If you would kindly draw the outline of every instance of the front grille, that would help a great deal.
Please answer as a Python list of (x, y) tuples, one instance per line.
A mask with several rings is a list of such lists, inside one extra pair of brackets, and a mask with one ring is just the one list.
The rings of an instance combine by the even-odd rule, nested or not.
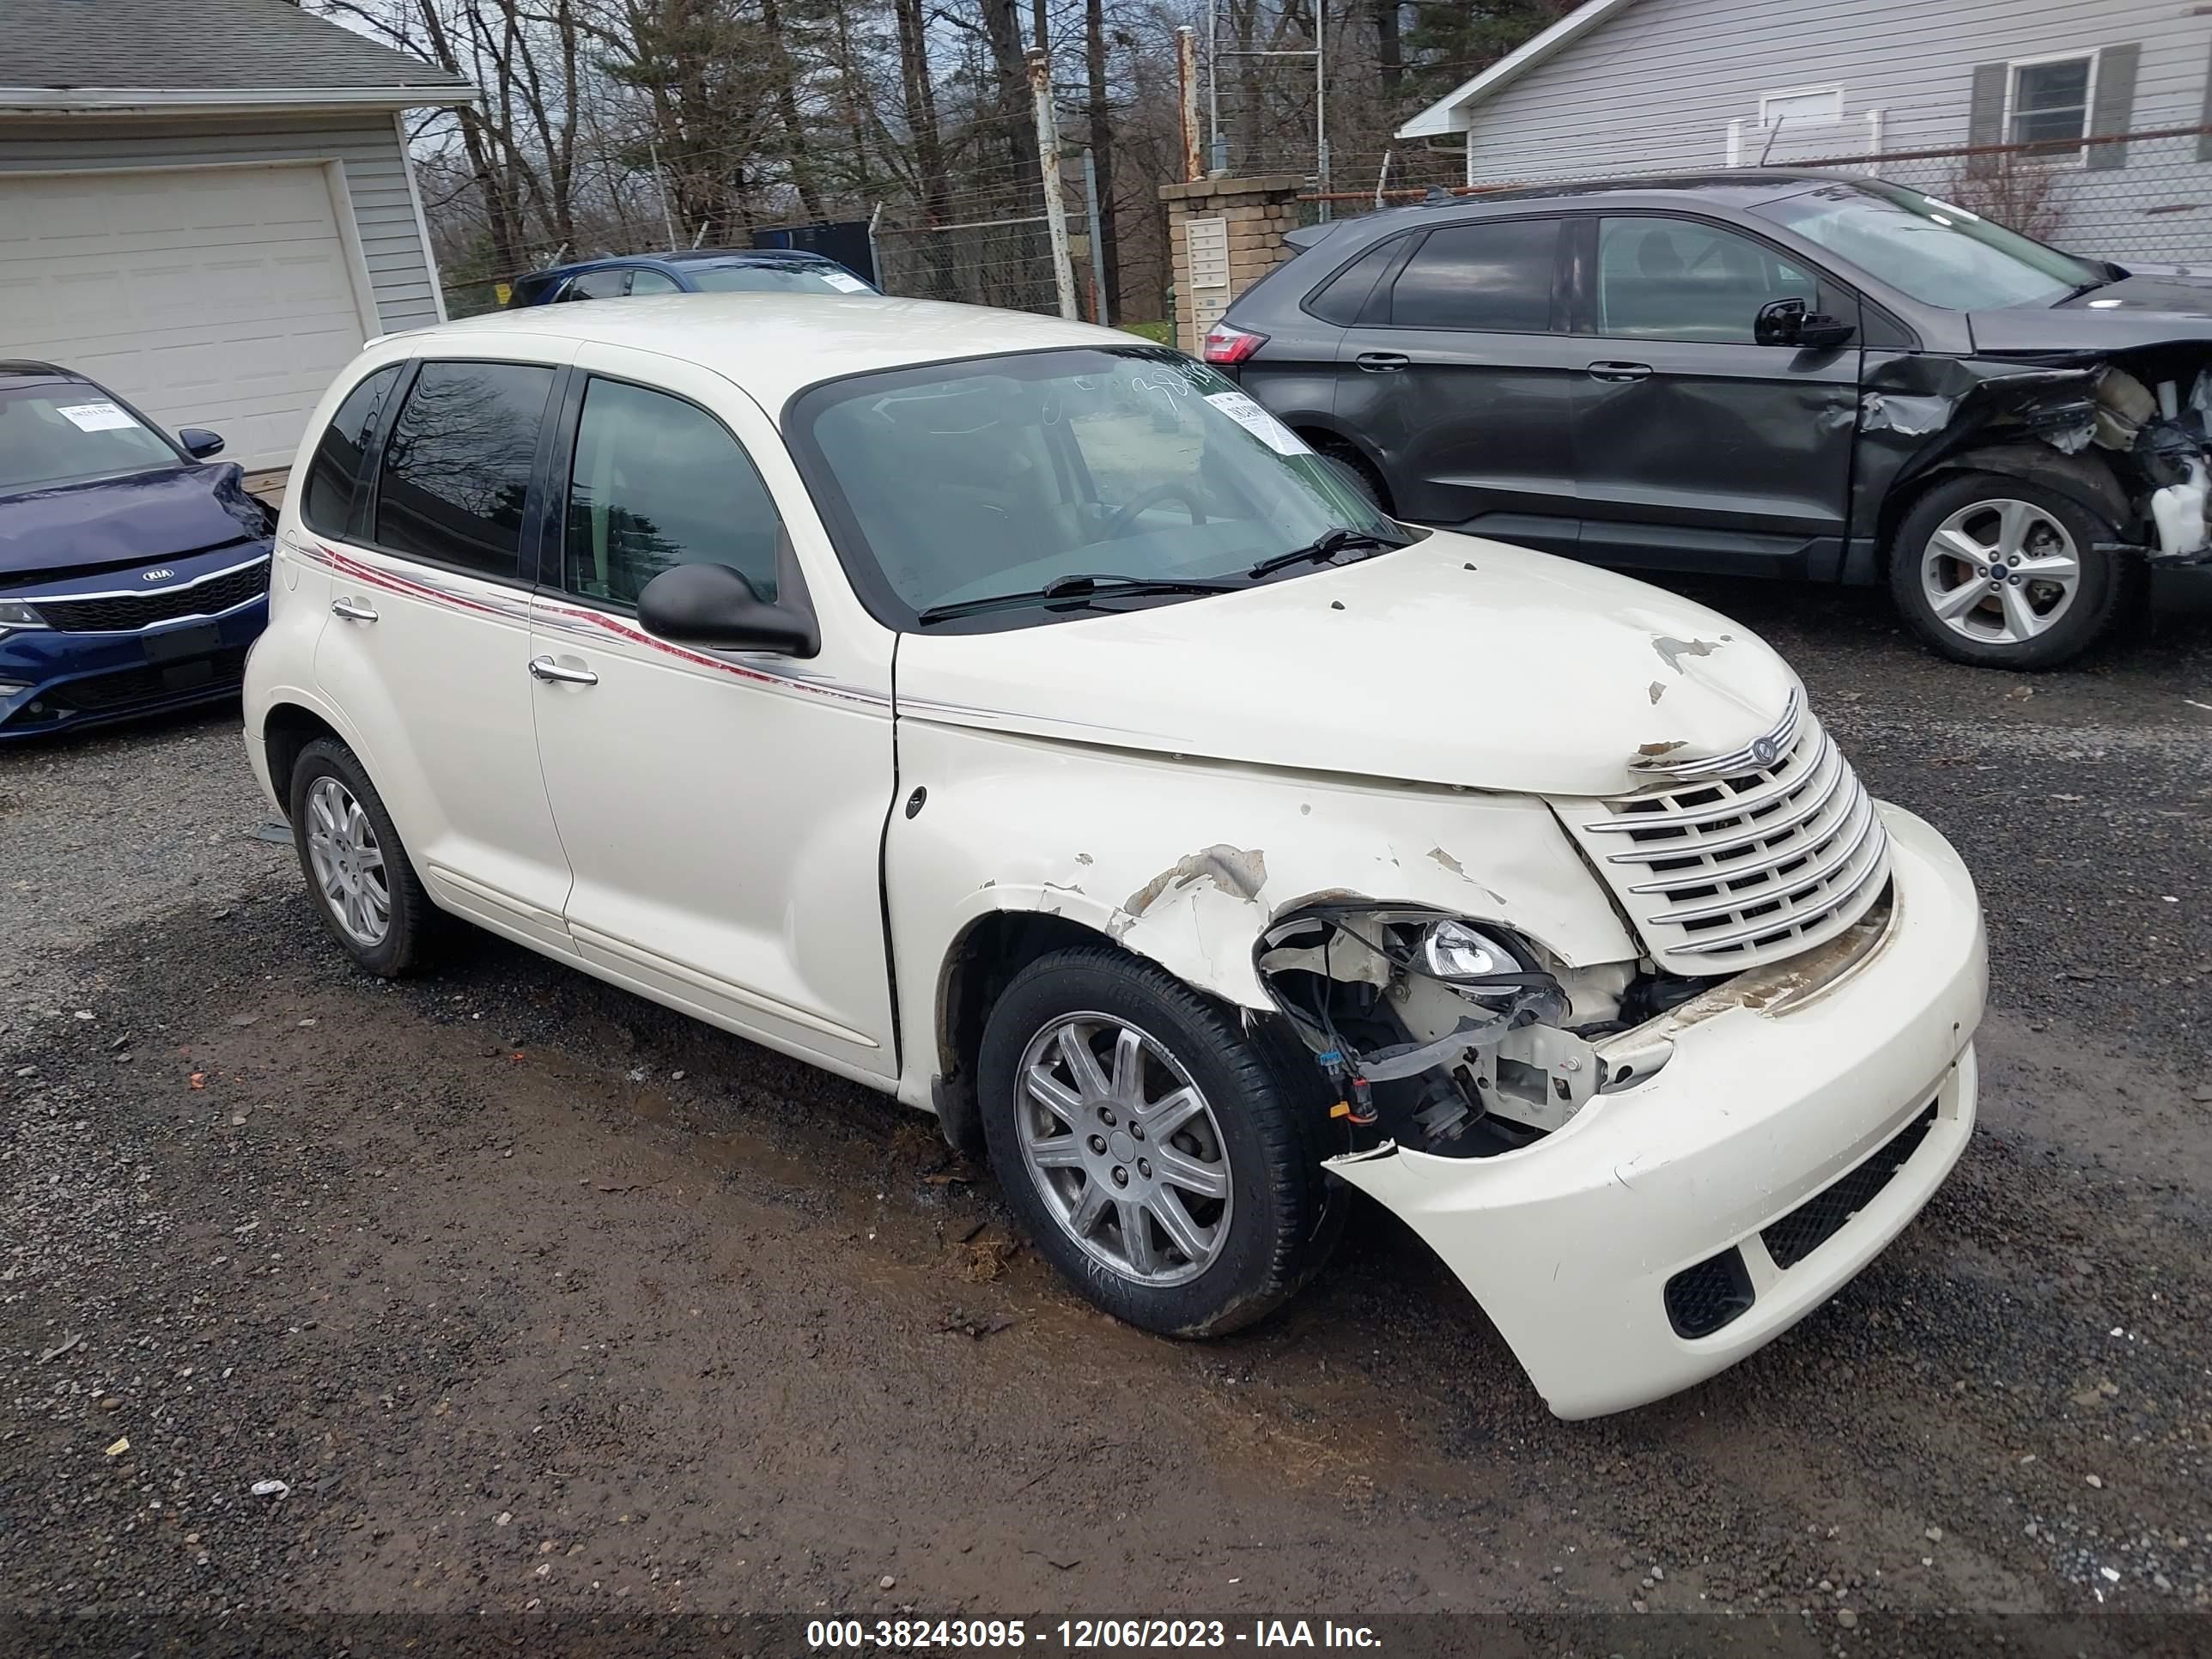
[(1789, 749), (1769, 766), (1747, 765), (1721, 775), (1662, 783), (1626, 797), (1557, 802), (1562, 818), (1640, 931), (1648, 953), (1662, 969), (1683, 974), (1725, 975), (1793, 956), (1836, 936), (1863, 915), (1882, 892), (1888, 866), (1887, 837), (1869, 795), (1826, 731), (1808, 714), (1788, 735)]
[(1678, 1335), (1690, 1340), (1710, 1335), (1728, 1325), (1750, 1309), (1755, 1297), (1748, 1273), (1739, 1250), (1733, 1247), (1670, 1277), (1664, 1289), (1663, 1301), (1672, 1328)]
[(81, 599), (26, 599), (53, 629), (67, 631), (133, 631), (153, 624), (190, 617), (217, 615), (242, 605), (268, 591), (270, 567), (266, 556), (194, 582), (148, 591)]
[(1788, 1215), (1762, 1230), (1761, 1239), (1778, 1267), (1787, 1269), (1798, 1264), (1838, 1232), (1885, 1188), (1922, 1144), (1936, 1122), (1936, 1107), (1932, 1103), (1875, 1154)]

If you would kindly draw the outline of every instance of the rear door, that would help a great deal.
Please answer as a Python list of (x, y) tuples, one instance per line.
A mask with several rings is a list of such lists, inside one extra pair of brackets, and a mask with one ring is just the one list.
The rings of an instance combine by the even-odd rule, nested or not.
[(1380, 459), (1401, 518), (1446, 525), (1548, 550), (1572, 551), (1577, 539), (1572, 428), (1585, 353), (1565, 332), (1564, 221), (1556, 216), (1479, 219), (1414, 234), (1395, 270), (1384, 273), (1340, 345), (1335, 413), (1339, 424), (1363, 437)]
[(315, 551), (330, 570), (329, 619), (316, 643), (316, 680), (351, 724), (362, 761), (386, 800), (417, 868), (442, 903), (501, 931), (562, 951), (571, 949), (562, 919), (570, 871), (556, 832), (533, 741), (528, 629), (535, 550), (533, 479), (551, 434), (548, 411), (563, 371), (558, 365), (453, 357), (413, 364), (404, 376), (396, 414), (382, 422), (370, 483), (343, 535), (318, 534)]
[(1575, 425), (1574, 457), (1581, 497), (1583, 557), (1643, 568), (1711, 570), (1784, 576), (1833, 574), (1843, 552), (1860, 373), (1858, 343), (1820, 352), (1754, 343), (1754, 319), (1764, 304), (1789, 297), (1856, 323), (1856, 297), (1823, 280), (1809, 264), (1742, 232), (1704, 221), (1668, 215), (1611, 215), (1577, 221), (1576, 305), (1583, 396)]

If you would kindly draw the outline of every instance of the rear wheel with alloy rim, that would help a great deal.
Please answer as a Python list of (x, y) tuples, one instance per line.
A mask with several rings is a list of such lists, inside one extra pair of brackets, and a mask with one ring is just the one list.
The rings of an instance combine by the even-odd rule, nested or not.
[(2136, 590), (2141, 568), (2106, 546), (2117, 532), (2073, 497), (2025, 478), (1972, 473), (1948, 481), (1923, 495), (1901, 523), (1893, 552), (1892, 591), (1900, 611), (1923, 638), (1948, 657), (1978, 665), (2031, 669), (2057, 666), (2090, 647), (2123, 617)]
[(328, 738), (310, 744), (300, 754), (290, 779), (288, 799), (295, 845), (313, 902), (327, 929), (357, 964), (383, 976), (399, 976), (422, 966), (438, 915), (416, 875), (380, 797), (349, 746)]
[(991, 1011), (977, 1067), (986, 1135), (1005, 1193), (1039, 1249), (1082, 1293), (1110, 1313), (1146, 1328), (1189, 1336), (1224, 1333), (1260, 1319), (1317, 1271), (1334, 1243), (1346, 1200), (1319, 1169), (1330, 1150), (1319, 1085), (1236, 1016), (1151, 963), (1102, 946), (1054, 951), (1018, 973)]

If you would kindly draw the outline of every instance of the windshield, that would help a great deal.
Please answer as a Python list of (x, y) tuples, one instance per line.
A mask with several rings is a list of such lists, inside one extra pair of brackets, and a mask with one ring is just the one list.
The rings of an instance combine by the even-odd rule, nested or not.
[(182, 465), (168, 442), (92, 386), (81, 384), (0, 386), (0, 491), (12, 492), (53, 487)]
[(867, 283), (840, 267), (827, 264), (690, 264), (686, 269), (700, 292), (836, 293), (866, 294), (876, 292)]
[(1900, 186), (1875, 183), (1838, 184), (1751, 208), (1923, 304), (1960, 310), (2051, 304), (2106, 279), (2102, 270), (1951, 204)]
[(1329, 464), (1217, 372), (1170, 350), (1063, 349), (860, 375), (813, 389), (796, 403), (791, 429), (825, 467), (866, 559), (853, 573), (882, 613), (908, 613), (1040, 588), (1057, 578), (1087, 574), (1152, 580), (1245, 580), (1255, 563), (1308, 545), (1336, 528), (1401, 544), (1407, 533), (1380, 514)]

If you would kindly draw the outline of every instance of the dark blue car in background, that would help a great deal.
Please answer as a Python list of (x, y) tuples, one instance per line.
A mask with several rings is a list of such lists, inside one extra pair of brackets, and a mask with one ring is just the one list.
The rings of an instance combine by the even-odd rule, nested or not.
[(173, 438), (89, 379), (50, 364), (0, 361), (0, 743), (235, 696), (247, 650), (265, 623), (274, 512), (246, 491), (237, 465), (206, 461), (222, 447), (216, 434), (187, 427)]
[(605, 258), (553, 267), (523, 276), (515, 283), (508, 308), (573, 301), (681, 292), (744, 292), (874, 294), (879, 290), (837, 261), (809, 251), (767, 249), (732, 250), (701, 249), (660, 253)]

